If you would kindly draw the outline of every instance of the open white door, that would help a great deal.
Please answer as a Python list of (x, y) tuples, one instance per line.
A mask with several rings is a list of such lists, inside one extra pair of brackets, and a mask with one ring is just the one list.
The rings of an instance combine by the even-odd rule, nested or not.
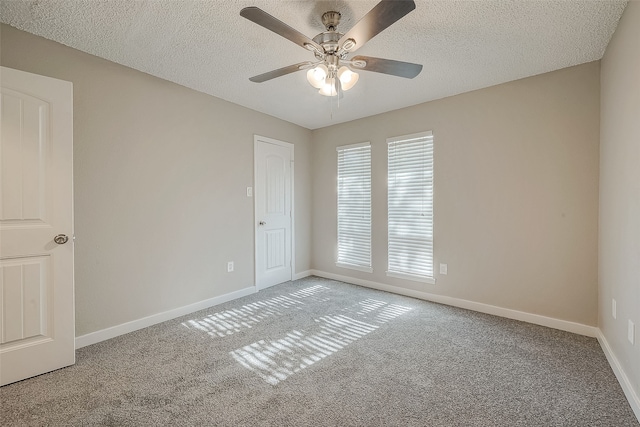
[(293, 220), (292, 203), (292, 195), (293, 145), (263, 137), (256, 136), (254, 142), (256, 230), (256, 285), (258, 289), (263, 289), (292, 279), (292, 247), (293, 243), (292, 224)]
[(0, 386), (75, 363), (74, 293), (73, 270), (73, 199), (72, 194), (73, 94), (72, 83), (2, 67), (0, 71), (1, 100), (0, 120)]

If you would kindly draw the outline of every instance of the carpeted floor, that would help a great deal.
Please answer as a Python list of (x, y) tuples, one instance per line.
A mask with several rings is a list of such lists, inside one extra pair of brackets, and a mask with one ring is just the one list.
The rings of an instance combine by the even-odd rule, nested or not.
[(0, 388), (0, 423), (4, 426), (24, 425), (191, 426), (543, 426), (639, 426), (596, 339), (336, 282), (312, 277), (279, 285), (250, 296), (78, 350), (74, 366)]

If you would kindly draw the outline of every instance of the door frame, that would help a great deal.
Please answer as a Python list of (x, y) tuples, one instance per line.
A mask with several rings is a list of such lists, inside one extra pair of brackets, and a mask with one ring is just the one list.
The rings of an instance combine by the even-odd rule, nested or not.
[(258, 256), (257, 235), (258, 231), (257, 216), (258, 216), (256, 199), (257, 183), (257, 158), (256, 160), (257, 147), (259, 143), (267, 143), (284, 147), (289, 149), (290, 153), (290, 184), (291, 220), (291, 231), (290, 235), (291, 243), (291, 280), (295, 280), (295, 220), (294, 177), (295, 173), (294, 164), (294, 144), (254, 134), (254, 173), (253, 186), (254, 190), (253, 194), (254, 214), (253, 218), (254, 232), (254, 287), (259, 291), (257, 280), (257, 260)]

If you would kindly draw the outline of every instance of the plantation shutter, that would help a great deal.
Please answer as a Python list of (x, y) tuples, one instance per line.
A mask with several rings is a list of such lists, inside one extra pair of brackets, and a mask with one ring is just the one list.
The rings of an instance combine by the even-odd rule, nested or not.
[(371, 148), (368, 142), (337, 147), (338, 157), (338, 210), (337, 225), (338, 247), (337, 266), (371, 272)]
[(433, 137), (431, 132), (388, 139), (388, 275), (390, 276), (433, 283), (433, 220)]

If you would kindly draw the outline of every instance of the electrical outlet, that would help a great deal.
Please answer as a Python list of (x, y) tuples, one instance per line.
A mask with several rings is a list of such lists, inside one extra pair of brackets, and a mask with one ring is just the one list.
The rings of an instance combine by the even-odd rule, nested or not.
[(617, 319), (617, 303), (615, 299), (612, 299), (612, 315), (613, 319)]
[(234, 263), (233, 261), (229, 261), (227, 264), (227, 272), (233, 272), (234, 270)]
[(440, 274), (445, 275), (447, 275), (448, 268), (447, 264), (440, 263)]
[(628, 320), (628, 338), (629, 342), (633, 345), (634, 344), (635, 334), (635, 327), (634, 323), (630, 320)]
[(252, 187), (247, 187), (246, 192), (247, 197), (252, 197), (253, 194)]

